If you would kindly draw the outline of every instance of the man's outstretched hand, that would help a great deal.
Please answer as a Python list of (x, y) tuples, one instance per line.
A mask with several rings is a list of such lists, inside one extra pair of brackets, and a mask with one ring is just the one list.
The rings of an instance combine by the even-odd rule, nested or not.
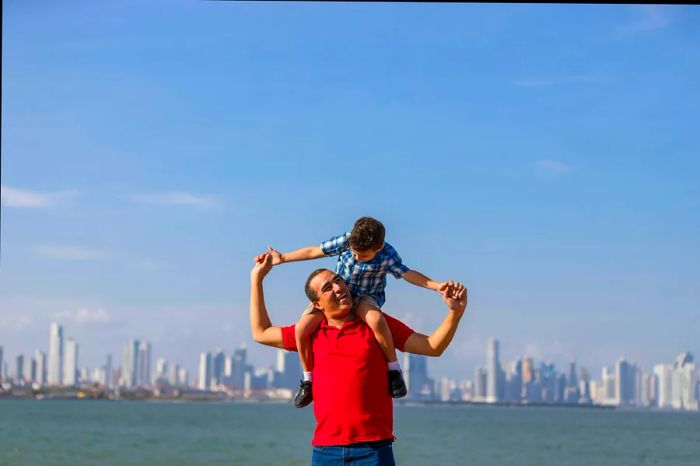
[(263, 253), (255, 258), (255, 264), (251, 272), (251, 280), (256, 280), (254, 279), (262, 280), (272, 268), (273, 264), (273, 256), (269, 253)]
[(466, 309), (468, 292), (464, 285), (459, 282), (448, 281), (443, 283), (438, 291), (443, 295), (443, 299), (446, 305), (452, 310), (462, 312)]

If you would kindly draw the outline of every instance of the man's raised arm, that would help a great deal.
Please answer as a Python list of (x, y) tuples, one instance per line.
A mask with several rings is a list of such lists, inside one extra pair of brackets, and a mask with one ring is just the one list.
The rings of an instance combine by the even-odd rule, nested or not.
[(444, 292), (443, 299), (448, 308), (448, 312), (442, 322), (431, 335), (425, 335), (418, 333), (411, 334), (406, 341), (404, 350), (407, 352), (430, 356), (440, 356), (451, 342), (466, 308), (467, 302), (467, 290), (460, 282), (448, 282), (448, 289)]
[(262, 344), (279, 348), (283, 348), (283, 342), (282, 331), (280, 327), (276, 327), (271, 324), (265, 304), (264, 299), (263, 280), (272, 267), (272, 257), (270, 253), (264, 253), (256, 258), (256, 262), (251, 272), (250, 313), (250, 322), (252, 334), (255, 341)]

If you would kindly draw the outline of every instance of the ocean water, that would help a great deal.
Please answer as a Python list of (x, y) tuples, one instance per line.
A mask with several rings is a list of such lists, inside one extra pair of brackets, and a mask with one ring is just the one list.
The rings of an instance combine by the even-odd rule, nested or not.
[[(0, 465), (146, 465), (150, 466), (205, 465), (309, 465), (311, 453), (310, 443), (314, 422), (312, 409), (295, 409), (289, 404), (266, 404), (188, 402), (184, 403), (121, 401), (0, 400)], [(506, 407), (431, 405), (427, 406), (395, 406), (395, 453), (398, 465), (551, 466), (577, 466), (700, 465), (700, 413), (684, 413), (533, 407)]]

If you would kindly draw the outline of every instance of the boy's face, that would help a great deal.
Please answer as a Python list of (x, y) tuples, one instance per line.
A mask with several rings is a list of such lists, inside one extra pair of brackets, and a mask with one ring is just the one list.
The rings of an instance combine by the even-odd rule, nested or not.
[(356, 260), (360, 262), (368, 262), (374, 259), (377, 253), (382, 250), (384, 246), (382, 246), (376, 249), (372, 249), (361, 251), (351, 248), (351, 250)]

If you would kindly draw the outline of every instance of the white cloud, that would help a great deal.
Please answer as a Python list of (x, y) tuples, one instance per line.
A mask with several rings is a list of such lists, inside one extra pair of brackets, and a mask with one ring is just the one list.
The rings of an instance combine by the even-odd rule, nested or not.
[(71, 245), (43, 244), (35, 246), (35, 252), (43, 256), (55, 259), (68, 260), (101, 260), (107, 258), (107, 254), (94, 249), (81, 246)]
[(544, 345), (538, 342), (532, 342), (525, 344), (523, 353), (525, 357), (530, 357), (536, 360), (545, 360), (565, 358), (566, 359), (573, 360), (572, 351), (565, 345), (558, 340), (554, 340)]
[(0, 196), (2, 205), (7, 207), (20, 208), (43, 208), (52, 206), (69, 199), (77, 196), (78, 192), (74, 190), (66, 190), (53, 192), (43, 193), (14, 188), (4, 185), (0, 186)]
[(12, 332), (16, 332), (21, 330), (28, 326), (32, 323), (32, 319), (28, 317), (21, 315), (6, 315), (4, 316), (0, 316), (0, 327), (4, 330), (8, 330)]
[(78, 324), (103, 323), (113, 322), (114, 320), (110, 316), (106, 310), (99, 308), (93, 311), (83, 308), (81, 308), (74, 311), (62, 311), (54, 314), (54, 319), (63, 322), (68, 322)]
[(129, 196), (129, 199), (134, 202), (157, 205), (189, 206), (201, 208), (209, 208), (216, 207), (220, 202), (214, 198), (185, 192), (175, 191), (173, 192), (154, 194), (140, 194)]
[(573, 167), (565, 163), (554, 160), (543, 159), (537, 161), (536, 164), (539, 169), (544, 170), (549, 172), (560, 173), (564, 173), (572, 171)]
[(652, 5), (642, 5), (634, 7), (638, 15), (638, 19), (621, 27), (618, 32), (625, 34), (629, 34), (663, 29), (671, 24), (670, 8), (668, 6)]

